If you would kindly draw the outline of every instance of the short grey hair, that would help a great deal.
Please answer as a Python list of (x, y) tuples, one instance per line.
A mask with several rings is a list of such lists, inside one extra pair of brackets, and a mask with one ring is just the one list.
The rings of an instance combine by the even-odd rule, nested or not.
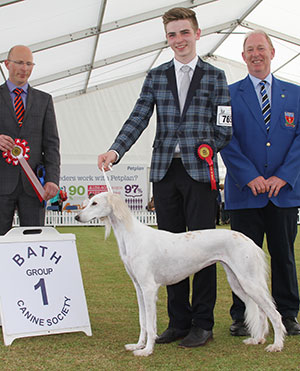
[(259, 34), (263, 35), (266, 39), (271, 48), (274, 49), (273, 43), (272, 42), (269, 36), (265, 31), (259, 29), (248, 32), (245, 36), (245, 37), (243, 45), (243, 50), (245, 50), (245, 46), (246, 42), (249, 37), (250, 36), (255, 34)]

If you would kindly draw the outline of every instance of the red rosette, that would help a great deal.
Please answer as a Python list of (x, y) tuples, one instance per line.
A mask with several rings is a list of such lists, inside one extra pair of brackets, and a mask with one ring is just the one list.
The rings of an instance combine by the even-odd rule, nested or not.
[(216, 183), (216, 181), (214, 171), (213, 162), (212, 158), (214, 153), (213, 150), (210, 145), (206, 144), (201, 144), (197, 149), (197, 154), (201, 160), (205, 160), (207, 163), (209, 167), (209, 171), (211, 184), (211, 189), (213, 190), (217, 190)]
[(12, 151), (9, 151), (3, 152), (2, 156), (8, 164), (12, 164), (15, 166), (17, 166), (19, 162), (19, 157), (21, 154), (24, 159), (28, 160), (29, 158), (28, 151), (29, 153), (30, 149), (26, 140), (22, 140), (16, 137), (15, 142), (15, 146)]
[(15, 145), (11, 151), (3, 152), (3, 157), (8, 164), (12, 164), (15, 166), (20, 165), (25, 173), (29, 181), (41, 202), (44, 200), (44, 196), (45, 192), (41, 184), (32, 170), (30, 166), (27, 161), (29, 158), (28, 151), (29, 153), (30, 149), (26, 140), (22, 140), (17, 138), (15, 141)]

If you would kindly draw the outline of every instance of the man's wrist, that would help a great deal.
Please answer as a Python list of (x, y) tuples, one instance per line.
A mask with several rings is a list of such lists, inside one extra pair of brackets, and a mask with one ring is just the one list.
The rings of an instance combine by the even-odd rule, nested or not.
[(117, 157), (116, 160), (116, 162), (119, 160), (120, 156), (118, 152), (114, 150), (108, 150), (115, 153)]

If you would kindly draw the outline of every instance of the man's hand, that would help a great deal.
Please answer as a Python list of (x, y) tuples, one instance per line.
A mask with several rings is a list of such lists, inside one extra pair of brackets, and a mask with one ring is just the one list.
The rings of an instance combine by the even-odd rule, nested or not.
[(269, 186), (265, 178), (261, 176), (257, 176), (259, 177), (255, 178), (247, 184), (251, 190), (254, 196), (257, 196), (257, 194), (265, 193), (265, 192), (269, 191)]
[(102, 169), (106, 171), (110, 170), (110, 166), (117, 161), (117, 156), (115, 152), (113, 151), (108, 151), (108, 152), (101, 154), (98, 157), (98, 167), (101, 171)]
[(51, 182), (47, 182), (44, 187), (45, 192), (44, 196), (44, 200), (47, 201), (52, 198), (56, 195), (59, 189), (59, 188), (55, 183)]
[(12, 150), (15, 145), (15, 144), (14, 140), (10, 137), (6, 135), (0, 134), (0, 150), (5, 151), (12, 151)]
[(275, 176), (272, 176), (265, 181), (267, 182), (269, 189), (268, 188), (269, 193), (268, 196), (270, 199), (273, 195), (275, 198), (278, 194), (281, 188), (287, 184), (287, 182)]

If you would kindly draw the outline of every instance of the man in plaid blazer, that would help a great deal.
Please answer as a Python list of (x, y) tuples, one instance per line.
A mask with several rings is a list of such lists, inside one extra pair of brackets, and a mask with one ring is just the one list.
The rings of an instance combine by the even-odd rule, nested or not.
[[(197, 148), (204, 143), (209, 145), (214, 152), (213, 159), (213, 167), (216, 180), (218, 184), (217, 153), (231, 140), (230, 97), (224, 72), (201, 60), (196, 54), (196, 42), (200, 37), (200, 31), (194, 11), (183, 8), (174, 8), (165, 13), (163, 17), (168, 44), (174, 52), (175, 58), (171, 61), (151, 70), (146, 77), (140, 96), (131, 114), (108, 151), (98, 156), (98, 166), (107, 170), (110, 163), (117, 163), (136, 141), (147, 126), (155, 105), (157, 116), (157, 129), (154, 141), (150, 175), (150, 180), (153, 184), (153, 192), (158, 224), (158, 228), (176, 233), (192, 230), (215, 228), (216, 205), (217, 191), (211, 189), (211, 181), (208, 163), (197, 156)], [(196, 347), (204, 344), (212, 338), (212, 330), (214, 322), (213, 313), (216, 297), (216, 268), (214, 264), (195, 274), (193, 281), (193, 295), (191, 305), (189, 300), (190, 290), (188, 279), (168, 287), (168, 312), (170, 320), (167, 330), (157, 338), (156, 343), (168, 343), (184, 338), (179, 345), (185, 347)], [(180, 87), (183, 76), (180, 67), (187, 65), (191, 68), (189, 73), (191, 80), (183, 109), (180, 110), (179, 97)], [(226, 115), (225, 123), (222, 117)]]

